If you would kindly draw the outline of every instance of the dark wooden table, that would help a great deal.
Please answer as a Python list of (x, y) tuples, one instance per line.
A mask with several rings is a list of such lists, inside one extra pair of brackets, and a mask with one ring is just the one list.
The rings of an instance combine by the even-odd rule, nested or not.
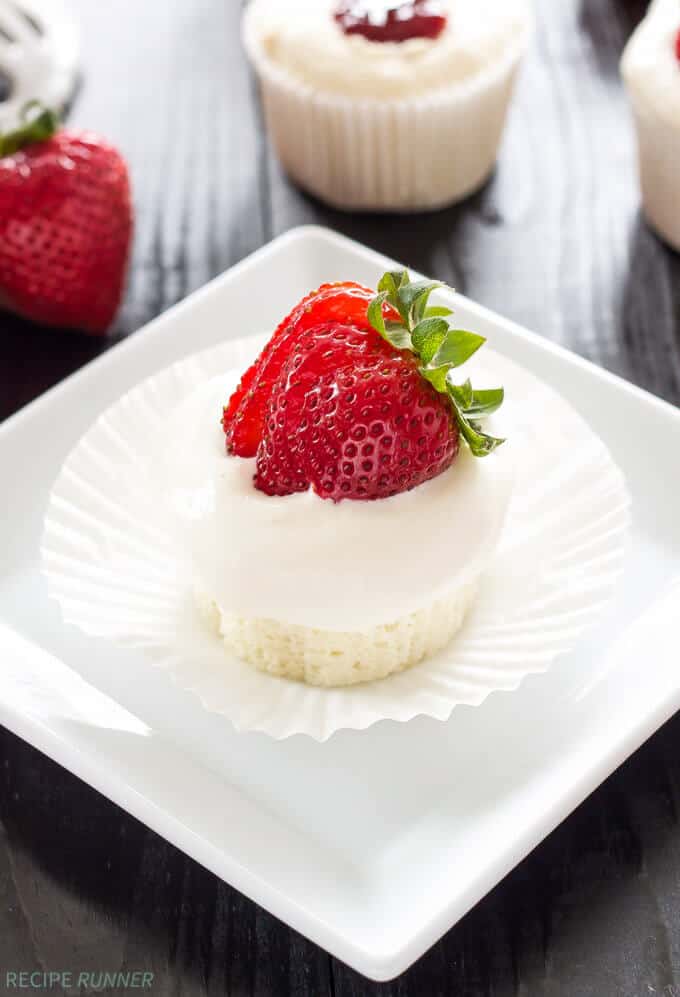
[[(498, 172), (486, 189), (462, 206), (436, 215), (406, 219), (344, 216), (314, 203), (289, 186), (267, 148), (254, 89), (238, 43), (238, 0), (76, 0), (84, 38), (84, 81), (72, 113), (73, 122), (99, 129), (120, 145), (131, 163), (137, 206), (137, 233), (128, 297), (112, 337), (106, 342), (40, 328), (0, 315), (0, 419), (286, 228), (309, 221), (326, 223), (453, 285), (477, 299), (676, 403), (680, 400), (680, 258), (662, 247), (639, 219), (632, 132), (618, 75), (619, 52), (643, 10), (639, 0), (538, 0), (538, 32), (516, 101)], [(495, 997), (680, 997), (680, 722), (679, 716), (668, 724), (411, 970), (394, 983), (374, 986), (297, 935), (70, 775), (0, 727), (0, 993), (6, 969), (138, 969), (154, 972), (153, 994), (164, 995), (357, 997), (361, 995)]]

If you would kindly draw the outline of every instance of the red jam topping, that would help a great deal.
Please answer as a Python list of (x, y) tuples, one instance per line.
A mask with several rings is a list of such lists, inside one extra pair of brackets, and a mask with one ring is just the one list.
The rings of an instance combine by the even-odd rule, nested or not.
[(680, 63), (680, 30), (679, 28), (675, 41), (675, 49), (676, 57)]
[(401, 42), (415, 38), (436, 39), (446, 27), (447, 19), (441, 3), (436, 0), (409, 0), (405, 2), (391, 0), (343, 0), (337, 4), (334, 16), (344, 33), (349, 35), (358, 34), (373, 42)]

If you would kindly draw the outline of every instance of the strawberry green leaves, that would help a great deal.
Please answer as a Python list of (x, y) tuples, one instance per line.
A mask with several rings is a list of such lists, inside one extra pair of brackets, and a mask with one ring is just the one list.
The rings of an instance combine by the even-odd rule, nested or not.
[(0, 134), (0, 157), (14, 154), (26, 145), (47, 140), (53, 136), (59, 127), (59, 121), (57, 115), (52, 111), (42, 106), (40, 102), (33, 100), (24, 106), (21, 113), (22, 120), (20, 126), (14, 131)]
[(456, 385), (449, 370), (446, 379), (446, 391), (455, 410), (460, 432), (475, 456), (486, 456), (505, 441), (483, 433), (478, 423), (479, 419), (490, 414), (498, 409), (504, 400), (504, 392), (503, 388), (473, 391), (469, 378), (463, 385)]
[[(375, 297), (371, 301), (368, 308), (367, 315), (370, 324), (381, 336), (391, 342), (387, 334), (387, 325), (383, 313), (383, 305), (388, 299), (388, 291), (382, 291)], [(390, 323), (396, 325), (398, 323)]]
[(479, 418), (490, 415), (499, 409), (503, 403), (504, 399), (504, 389), (501, 388), (473, 391), (472, 396), (472, 401), (466, 410), (468, 415), (473, 418)]
[[(485, 434), (478, 421), (498, 410), (504, 399), (503, 388), (474, 391), (469, 379), (459, 386), (452, 371), (470, 359), (485, 342), (484, 337), (468, 331), (450, 328), (448, 319), (453, 311), (443, 306), (429, 306), (429, 297), (441, 284), (424, 280), (411, 282), (407, 270), (385, 272), (378, 285), (378, 292), (369, 305), (368, 319), (372, 327), (396, 349), (408, 349), (418, 357), (420, 372), (438, 392), (447, 395), (454, 410), (460, 433), (476, 457), (486, 456), (502, 444), (504, 440)], [(384, 304), (388, 304), (399, 314), (399, 320), (385, 319)]]
[[(485, 342), (484, 338), (476, 334), (462, 330), (453, 330), (449, 329), (440, 347), (434, 357), (429, 362), (430, 366), (437, 367), (458, 367), (467, 361)], [(424, 320), (427, 321), (445, 321), (441, 319)]]
[(427, 365), (434, 360), (445, 346), (449, 330), (448, 324), (444, 318), (428, 317), (421, 320), (413, 329), (411, 333), (412, 348), (420, 357), (423, 364)]

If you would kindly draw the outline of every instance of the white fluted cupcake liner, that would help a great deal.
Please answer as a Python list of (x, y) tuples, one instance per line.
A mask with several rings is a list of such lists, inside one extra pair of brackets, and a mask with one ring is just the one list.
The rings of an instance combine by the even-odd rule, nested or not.
[(320, 689), (262, 674), (232, 656), (202, 618), (192, 592), (192, 578), (161, 515), (151, 459), (172, 407), (217, 370), (243, 369), (261, 347), (262, 339), (229, 342), (184, 360), (140, 384), (99, 418), (67, 459), (54, 486), (47, 511), (42, 553), (50, 594), (59, 603), (65, 620), (91, 635), (141, 649), (183, 689), (199, 697), (206, 710), (226, 716), (240, 731), (260, 731), (278, 739), (301, 733), (323, 741), (340, 729), (364, 729), (381, 720), (407, 721), (421, 714), (445, 721), (457, 705), (480, 705), (493, 691), (517, 689), (527, 675), (545, 671), (557, 656), (568, 650), (607, 605), (621, 570), (629, 518), (629, 500), (623, 477), (604, 445), (571, 406), (531, 375), (488, 349), (486, 360), (492, 373), (506, 386), (508, 414), (520, 445), (516, 487), (501, 542), (467, 622), (447, 648), (410, 670), (378, 682), (341, 689)]
[(243, 38), (259, 79), (268, 131), (284, 169), (298, 185), (330, 205), (345, 210), (413, 212), (438, 209), (457, 202), (481, 187), (494, 168), (518, 68), (529, 37), (514, 39), (501, 59), (469, 79), (415, 98), (376, 100), (321, 93), (296, 79), (269, 59), (246, 17)]

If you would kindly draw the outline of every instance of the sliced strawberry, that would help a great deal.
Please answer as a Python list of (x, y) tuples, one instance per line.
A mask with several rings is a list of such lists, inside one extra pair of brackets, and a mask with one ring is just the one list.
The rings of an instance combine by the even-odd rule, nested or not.
[(303, 332), (294, 344), (274, 387), (257, 461), (256, 487), (270, 495), (284, 495), (312, 488), (319, 496), (335, 500), (383, 498), (413, 488), (449, 468), (459, 449), (459, 434), (451, 404), (420, 375), (414, 355), (391, 347), (374, 330), (338, 323), (326, 323)]
[(223, 413), (223, 426), (226, 434), (228, 451), (236, 456), (254, 457), (262, 438), (267, 408), (273, 388), (289, 355), (292, 342), (304, 331), (320, 323), (332, 321), (345, 321), (355, 324), (357, 328), (368, 329), (367, 308), (374, 292), (353, 282), (324, 285), (304, 299), (279, 326), (263, 351), (246, 373)]
[(251, 366), (246, 370), (223, 412), (223, 428), (231, 439), (230, 427), (237, 415), (239, 408), (251, 389), (264, 363), (278, 340), (291, 326), (300, 312), (308, 304), (311, 299), (324, 290), (325, 284), (318, 291), (312, 292), (299, 303), (279, 325), (272, 336)]
[(475, 391), (468, 380), (461, 384), (451, 374), (484, 343), (483, 336), (449, 327), (447, 307), (427, 307), (430, 294), (438, 285), (425, 281), (411, 282), (406, 270), (386, 273), (379, 284), (379, 294), (354, 283), (323, 285), (289, 314), (243, 379), (222, 413), (228, 451), (236, 457), (256, 457), (255, 486), (266, 494), (282, 496), (311, 489), (326, 499), (380, 499), (408, 490), (444, 472), (456, 458), (462, 437), (475, 456), (486, 456), (504, 441), (485, 434), (479, 420), (497, 409), (503, 401), (502, 388)]

